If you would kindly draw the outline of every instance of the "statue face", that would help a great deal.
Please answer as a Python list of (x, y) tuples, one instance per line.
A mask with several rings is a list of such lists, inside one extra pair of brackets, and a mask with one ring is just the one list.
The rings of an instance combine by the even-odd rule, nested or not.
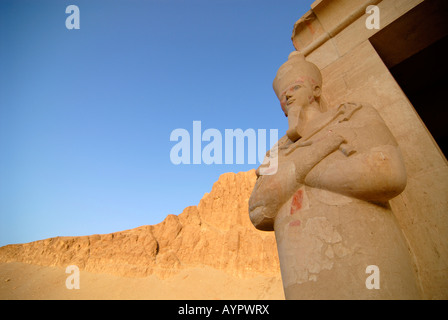
[(307, 80), (298, 80), (289, 87), (286, 91), (284, 95), (285, 103), (285, 109), (287, 110), (291, 109), (295, 107), (299, 107), (304, 108), (311, 104), (315, 101), (315, 97), (313, 87)]
[(307, 121), (315, 114), (320, 112), (319, 104), (315, 99), (320, 96), (320, 87), (311, 83), (311, 82), (306, 79), (301, 78), (289, 86), (283, 95), (281, 101), (283, 110), (288, 117), (288, 123), (289, 127), (287, 134), (291, 141), (295, 141), (301, 137), (303, 131)]

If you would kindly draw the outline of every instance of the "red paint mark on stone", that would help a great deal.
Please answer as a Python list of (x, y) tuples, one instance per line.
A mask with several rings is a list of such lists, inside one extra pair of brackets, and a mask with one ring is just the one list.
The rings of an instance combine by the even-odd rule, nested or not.
[(301, 47), (298, 45), (296, 40), (294, 38), (293, 44), (295, 48), (299, 51), (301, 50)]
[(292, 201), (290, 212), (291, 215), (302, 208), (303, 194), (303, 190), (298, 190), (294, 195)]
[(292, 87), (294, 87), (295, 84), (304, 84), (305, 82), (306, 77), (300, 76), (302, 77), (298, 77), (291, 86)]
[(314, 102), (315, 100), (314, 96), (310, 96), (308, 97), (309, 101), (310, 104)]
[(289, 225), (290, 226), (300, 226), (301, 225), (301, 221), (299, 220), (295, 220), (297, 221), (290, 222)]
[(315, 33), (315, 31), (312, 25), (309, 21), (305, 21), (305, 24), (310, 31), (313, 36)]

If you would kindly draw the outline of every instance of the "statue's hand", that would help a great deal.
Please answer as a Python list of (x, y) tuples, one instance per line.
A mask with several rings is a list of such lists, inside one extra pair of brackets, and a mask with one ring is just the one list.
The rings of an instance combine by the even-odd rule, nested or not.
[[(279, 209), (294, 193), (303, 183), (306, 176), (314, 166), (327, 156), (338, 149), (345, 140), (342, 136), (328, 129), (328, 132), (316, 136), (314, 140), (304, 141), (296, 141), (297, 147), (287, 154), (283, 151), (279, 152), (278, 157), (278, 169), (276, 173), (272, 175), (260, 175), (260, 170), (267, 167), (264, 165), (260, 166), (257, 171), (258, 178), (249, 200), (249, 212), (251, 221), (258, 229), (265, 230), (272, 230), (275, 218)], [(289, 151), (290, 146), (286, 145), (280, 145), (279, 149)]]
[(295, 165), (296, 169), (295, 173), (297, 181), (300, 183), (304, 183), (305, 178), (312, 168), (329, 155), (340, 148), (346, 141), (341, 135), (330, 129), (326, 132), (315, 137), (311, 140), (301, 142), (300, 140), (296, 143), (301, 143), (302, 147), (298, 147), (292, 151), (290, 156)]
[(249, 200), (249, 214), (252, 222), (259, 230), (273, 230), (273, 223), (278, 211), (283, 203), (291, 196), (298, 187), (294, 175), (294, 163), (292, 161), (279, 163), (278, 170), (274, 175), (262, 175), (258, 177), (256, 183)]

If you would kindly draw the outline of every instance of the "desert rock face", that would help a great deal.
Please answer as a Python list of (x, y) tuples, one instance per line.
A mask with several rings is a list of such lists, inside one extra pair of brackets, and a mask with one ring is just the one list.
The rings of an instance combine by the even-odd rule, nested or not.
[(256, 180), (256, 173), (252, 170), (248, 172), (222, 174), (209, 194), (205, 194), (197, 206), (188, 207), (179, 215), (168, 215), (164, 221), (156, 225), (148, 225), (129, 230), (109, 234), (74, 237), (58, 237), (22, 244), (9, 245), (0, 248), (0, 262), (20, 262), (43, 266), (56, 266), (65, 268), (69, 265), (76, 265), (82, 270), (97, 273), (105, 273), (129, 277), (144, 277), (150, 275), (166, 278), (174, 275), (185, 269), (207, 266), (243, 278), (261, 276), (274, 277), (279, 276), (280, 272), (274, 233), (258, 231), (251, 224), (248, 214), (248, 201)]

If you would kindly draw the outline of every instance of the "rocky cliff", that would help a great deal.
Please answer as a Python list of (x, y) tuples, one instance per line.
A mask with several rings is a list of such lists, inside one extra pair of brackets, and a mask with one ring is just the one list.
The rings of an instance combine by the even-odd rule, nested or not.
[(134, 229), (107, 234), (76, 237), (56, 237), (24, 244), (9, 245), (0, 248), (0, 262), (20, 262), (37, 265), (65, 267), (69, 265), (76, 265), (82, 270), (97, 273), (105, 273), (131, 277), (143, 277), (154, 274), (163, 279), (174, 275), (184, 269), (207, 266), (243, 278), (259, 276), (279, 276), (279, 265), (274, 234), (256, 230), (251, 224), (248, 214), (248, 201), (256, 179), (255, 172), (252, 170), (248, 172), (222, 174), (209, 194), (204, 195), (197, 206), (188, 207), (179, 215), (168, 215), (164, 221), (156, 225), (142, 226)]

